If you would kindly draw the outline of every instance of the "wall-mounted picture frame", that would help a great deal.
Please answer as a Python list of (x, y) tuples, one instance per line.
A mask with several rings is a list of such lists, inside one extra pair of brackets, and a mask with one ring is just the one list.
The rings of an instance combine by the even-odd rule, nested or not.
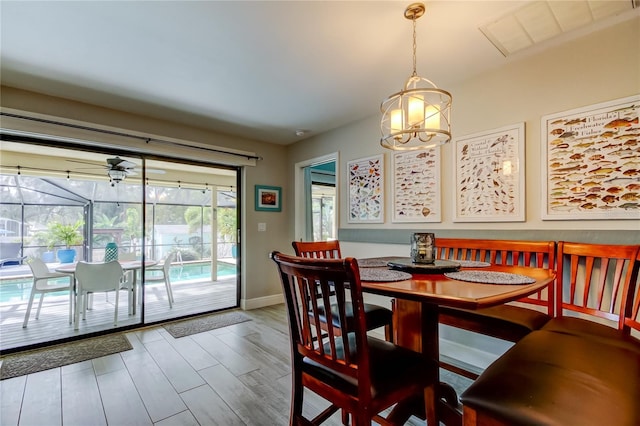
[(455, 162), (453, 167), (455, 175), (455, 215), (454, 222), (520, 222), (525, 220), (525, 122), (473, 134), (459, 138), (455, 142)]
[(542, 220), (606, 219), (640, 219), (640, 94), (628, 97), (543, 116), (541, 120), (542, 150), (541, 154), (542, 172)]
[(279, 212), (282, 210), (281, 195), (282, 191), (281, 187), (260, 185), (255, 185), (255, 211), (268, 211)]
[(393, 153), (393, 178), (392, 187), (393, 209), (392, 221), (413, 223), (428, 222), (441, 222), (440, 159), (440, 146), (429, 149), (409, 151), (401, 151)]
[(348, 191), (348, 223), (384, 223), (384, 154), (347, 161)]

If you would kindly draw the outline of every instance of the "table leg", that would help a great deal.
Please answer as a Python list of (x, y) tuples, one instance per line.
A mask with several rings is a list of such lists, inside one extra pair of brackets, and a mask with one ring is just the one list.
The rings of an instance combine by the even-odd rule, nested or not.
[[(394, 306), (394, 341), (399, 345), (423, 353), (428, 360), (439, 360), (439, 352), (438, 306), (433, 304), (397, 299)], [(439, 375), (439, 369), (435, 369), (433, 383), (437, 383), (431, 403), (426, 409), (426, 418), (429, 425), (438, 425), (437, 420), (447, 425), (461, 425), (461, 415), (458, 411), (457, 395), (451, 386), (440, 382)], [(425, 413), (422, 401), (418, 399), (413, 402), (413, 414), (423, 417)], [(399, 412), (397, 418), (402, 418)]]
[[(429, 360), (439, 360), (439, 344), (438, 321), (438, 306), (427, 303), (421, 303), (421, 324), (422, 328), (421, 339), (421, 350), (424, 356)], [(433, 387), (430, 388), (431, 397), (425, 407), (425, 413), (427, 425), (438, 426), (438, 387), (440, 382), (439, 377), (439, 369), (435, 367), (433, 382)]]

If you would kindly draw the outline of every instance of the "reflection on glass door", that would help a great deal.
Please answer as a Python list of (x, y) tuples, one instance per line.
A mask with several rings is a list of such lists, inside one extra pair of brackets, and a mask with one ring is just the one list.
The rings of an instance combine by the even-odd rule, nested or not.
[(147, 169), (156, 171), (147, 174), (145, 258), (155, 263), (144, 274), (145, 323), (148, 323), (237, 306), (238, 275), (237, 270), (237, 237), (236, 171), (159, 161), (147, 161)]

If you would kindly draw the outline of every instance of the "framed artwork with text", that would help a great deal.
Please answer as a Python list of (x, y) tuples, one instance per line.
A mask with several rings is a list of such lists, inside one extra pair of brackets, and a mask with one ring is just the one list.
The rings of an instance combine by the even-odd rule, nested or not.
[(543, 116), (541, 121), (542, 149), (542, 220), (607, 219), (640, 219), (640, 94), (630, 97), (596, 104), (576, 109)]
[(455, 142), (455, 215), (454, 222), (513, 222), (525, 220), (525, 160), (524, 155), (525, 145), (525, 124), (523, 122), (512, 125), (477, 133), (459, 138)]

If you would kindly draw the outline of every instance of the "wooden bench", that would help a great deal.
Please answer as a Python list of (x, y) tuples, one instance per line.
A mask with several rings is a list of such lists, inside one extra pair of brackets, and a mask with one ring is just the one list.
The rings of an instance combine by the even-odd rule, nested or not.
[[(479, 310), (469, 310), (446, 307), (442, 307), (439, 312), (439, 322), (443, 324), (509, 341), (516, 342), (534, 330), (540, 329), (553, 317), (554, 307), (554, 293), (552, 284), (547, 289), (513, 303)], [(555, 241), (491, 240), (444, 238), (436, 238), (435, 244), (437, 249), (436, 258), (442, 259), (484, 262), (500, 265), (514, 265), (555, 269)], [(443, 368), (472, 379), (477, 378), (477, 373), (463, 366), (441, 360), (441, 364)]]
[(529, 333), (486, 369), (462, 395), (464, 425), (618, 425), (640, 425), (640, 285), (638, 281), (640, 265), (640, 246), (604, 245), (560, 242), (558, 246), (557, 303), (558, 315), (539, 330)]

